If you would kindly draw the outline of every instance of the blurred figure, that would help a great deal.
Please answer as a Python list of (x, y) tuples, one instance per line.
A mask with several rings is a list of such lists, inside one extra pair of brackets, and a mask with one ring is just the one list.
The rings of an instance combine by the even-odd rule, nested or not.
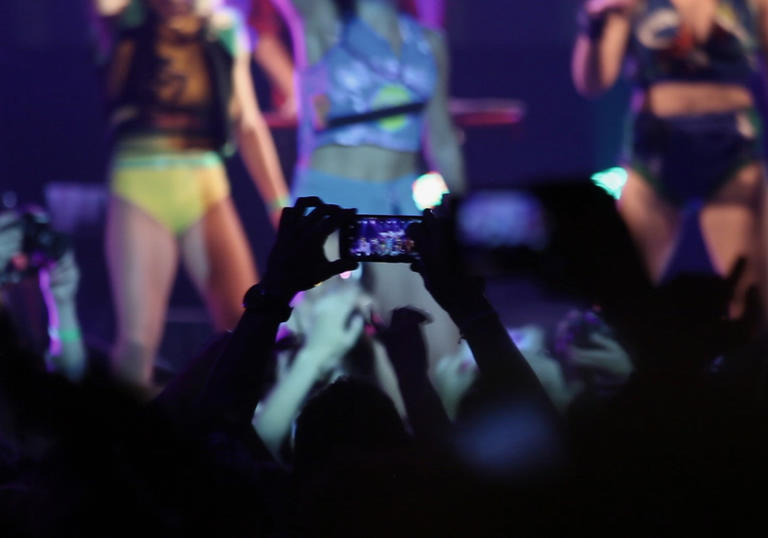
[[(443, 175), (452, 191), (460, 194), (465, 189), (464, 165), (447, 106), (448, 57), (444, 40), (439, 33), (426, 29), (411, 17), (399, 12), (396, 1), (364, 0), (275, 0), (291, 27), (299, 82), (299, 157), (294, 184), (294, 196), (318, 196), (328, 203), (357, 208), (360, 213), (414, 215), (420, 213), (412, 198), (412, 184), (421, 171), (420, 156), (424, 152), (433, 168)], [(373, 293), (382, 312), (390, 312), (398, 306), (412, 305), (430, 313), (435, 320), (425, 328), (431, 363), (455, 350), (458, 333), (448, 317), (434, 302), (406, 266), (397, 264), (371, 264), (366, 268), (373, 276)]]
[[(38, 278), (39, 291), (45, 306), (48, 329), (46, 335), (31, 335), (27, 346), (38, 341), (48, 341), (48, 349), (45, 355), (48, 370), (59, 373), (73, 381), (81, 380), (86, 370), (86, 351), (77, 314), (76, 297), (80, 276), (73, 252), (56, 238), (56, 234), (52, 230), (39, 228), (40, 234), (45, 233), (52, 241), (42, 245), (34, 236), (35, 232), (30, 230), (30, 220), (23, 215), (9, 210), (0, 214), (0, 285), (5, 285), (8, 291), (27, 278)], [(0, 353), (13, 352), (15, 347), (23, 344), (21, 334), (0, 335)], [(10, 311), (7, 316), (18, 325), (12, 331), (21, 327), (26, 331), (34, 330), (37, 324), (22, 313)], [(5, 305), (3, 299), (4, 294), (0, 292), (0, 310), (7, 308), (13, 310), (14, 304)]]
[(100, 3), (101, 13), (112, 18), (117, 34), (108, 72), (107, 88), (113, 107), (112, 119), (116, 134), (110, 185), (111, 193), (106, 234), (106, 249), (118, 324), (113, 364), (115, 374), (127, 383), (145, 387), (151, 383), (154, 357), (161, 338), (168, 298), (180, 259), (183, 263), (207, 304), (217, 330), (229, 330), (240, 316), (242, 295), (257, 279), (256, 268), (232, 201), (223, 161), (237, 147), (267, 206), (272, 222), (276, 223), (288, 193), (271, 135), (258, 109), (251, 80), (249, 39), (237, 12), (217, 6), (215, 1), (170, 0), (129, 1)]
[[(250, 36), (254, 46), (254, 59), (267, 75), (273, 89), (273, 101), (278, 112), (286, 116), (295, 116), (299, 110), (295, 93), (293, 60), (281, 34), (283, 27), (282, 21), (273, 4), (275, 0), (226, 0), (227, 4), (240, 10), (250, 30)], [(443, 0), (400, 0), (401, 7), (429, 28), (440, 29), (444, 24), (445, 9)]]
[(633, 132), (630, 157), (626, 166), (629, 176), (618, 207), (645, 258), (649, 275), (656, 281), (662, 280), (675, 251), (685, 215), (697, 215), (714, 269), (721, 275), (727, 274), (740, 256), (748, 257), (749, 265), (734, 305), (737, 310), (743, 303), (745, 286), (758, 281), (764, 284), (764, 215), (765, 181), (761, 141), (762, 123), (749, 87), (758, 69), (758, 54), (764, 52), (768, 5), (765, 1), (727, 0), (707, 3), (693, 0), (588, 0), (581, 13), (581, 30), (573, 52), (572, 72), (577, 90), (585, 96), (597, 96), (614, 85), (628, 56), (634, 64)]

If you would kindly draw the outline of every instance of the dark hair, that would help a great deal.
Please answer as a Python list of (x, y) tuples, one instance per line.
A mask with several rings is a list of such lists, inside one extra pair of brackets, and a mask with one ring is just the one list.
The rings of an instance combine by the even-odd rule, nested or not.
[(307, 402), (296, 422), (295, 447), (295, 466), (298, 471), (305, 471), (330, 463), (340, 452), (364, 455), (403, 447), (408, 442), (408, 435), (392, 401), (376, 386), (354, 378), (342, 378), (327, 387)]

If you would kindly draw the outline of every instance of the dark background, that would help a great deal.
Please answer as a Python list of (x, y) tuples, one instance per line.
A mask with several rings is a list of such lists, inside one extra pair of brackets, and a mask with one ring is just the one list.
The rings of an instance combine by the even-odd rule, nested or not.
[[(104, 187), (107, 156), (99, 73), (85, 9), (87, 0), (2, 0), (0, 8), (0, 203), (45, 203), (45, 186), (52, 183), (64, 184), (50, 204), (57, 207), (58, 221), (75, 232), (77, 252), (86, 284), (80, 294), (81, 314), (87, 334), (106, 343), (111, 337), (111, 318), (102, 249)], [(473, 128), (463, 133), (471, 187), (516, 186), (533, 178), (580, 175), (609, 166), (616, 161), (628, 92), (625, 83), (597, 103), (590, 103), (576, 95), (569, 77), (570, 49), (575, 32), (574, 13), (577, 3), (570, 0), (553, 0), (542, 2), (449, 0), (448, 30), (453, 64), (451, 90), (456, 97), (517, 99), (525, 104), (528, 114), (520, 127)], [(229, 165), (235, 199), (259, 261), (262, 265), (273, 236), (254, 188), (236, 159)], [(174, 291), (164, 354), (173, 355), (174, 330), (189, 335), (189, 325), (205, 326), (205, 312), (183, 276)], [(291, 173), (295, 139), (290, 131), (275, 132), (287, 178)], [(258, 80), (259, 95), (268, 95), (262, 80)]]

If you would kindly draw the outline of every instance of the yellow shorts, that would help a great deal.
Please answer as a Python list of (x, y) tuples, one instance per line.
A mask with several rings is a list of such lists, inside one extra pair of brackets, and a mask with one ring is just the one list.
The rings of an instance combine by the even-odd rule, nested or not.
[(110, 186), (112, 194), (139, 207), (176, 235), (183, 233), (202, 218), (210, 208), (229, 197), (230, 189), (222, 159), (216, 152), (205, 150), (186, 150), (145, 153), (127, 150), (123, 151), (118, 150), (113, 159)]

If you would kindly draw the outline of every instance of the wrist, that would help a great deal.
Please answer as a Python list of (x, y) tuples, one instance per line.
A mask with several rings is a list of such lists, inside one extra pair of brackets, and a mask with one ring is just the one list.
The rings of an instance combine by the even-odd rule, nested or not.
[(58, 295), (54, 292), (52, 295), (53, 300), (60, 317), (76, 317), (76, 302), (74, 296), (70, 294)]
[(80, 342), (82, 339), (82, 334), (80, 328), (76, 326), (70, 327), (60, 327), (48, 326), (48, 332), (49, 338), (51, 342), (68, 343)]
[(579, 10), (577, 21), (579, 29), (579, 34), (591, 41), (599, 41), (603, 36), (608, 17), (608, 12), (604, 11), (596, 14), (590, 14), (584, 6)]
[(279, 195), (269, 201), (268, 206), (271, 213), (281, 212), (283, 208), (284, 208), (290, 205), (290, 197), (286, 194), (282, 194), (284, 195)]
[(326, 345), (307, 343), (296, 358), (295, 367), (316, 379), (333, 368), (338, 362), (342, 354), (336, 350)]
[(285, 321), (290, 317), (292, 310), (290, 304), (295, 294), (287, 291), (279, 286), (272, 285), (266, 281), (262, 281), (249, 289), (246, 293), (243, 300), (243, 306), (246, 311), (255, 312), (273, 313), (280, 317), (281, 321)]

